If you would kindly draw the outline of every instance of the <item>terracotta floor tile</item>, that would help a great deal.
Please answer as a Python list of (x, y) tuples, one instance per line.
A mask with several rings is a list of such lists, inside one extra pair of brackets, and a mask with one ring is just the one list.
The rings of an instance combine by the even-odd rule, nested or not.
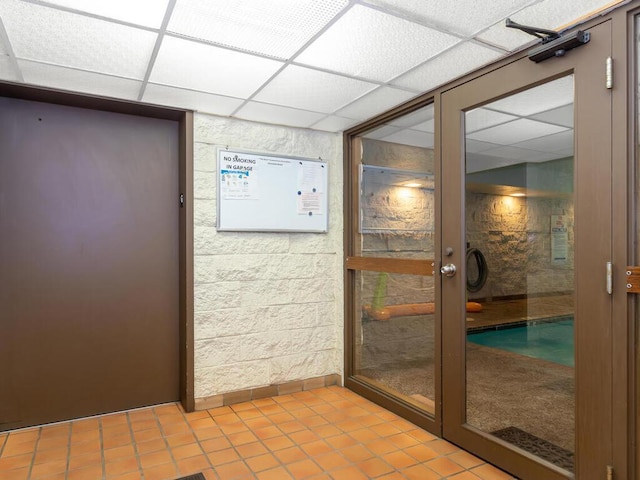
[(104, 449), (108, 449), (120, 447), (128, 445), (132, 443), (132, 436), (128, 433), (125, 434), (103, 438), (102, 444)]
[(156, 419), (142, 419), (144, 420), (132, 421), (131, 424), (131, 430), (135, 432), (136, 431), (141, 431), (159, 427)]
[(205, 455), (198, 456), (177, 460), (176, 462), (178, 469), (181, 475), (186, 475), (198, 473), (210, 467), (210, 463)]
[(461, 450), (454, 445), (453, 445), (445, 440), (438, 439), (433, 441), (426, 443), (426, 447), (427, 446), (436, 452), (442, 455), (447, 455)]
[(235, 412), (231, 411), (230, 413), (218, 415), (213, 417), (217, 425), (221, 426), (222, 425), (239, 423), (241, 420)]
[(345, 468), (339, 469), (331, 472), (331, 478), (335, 480), (368, 480), (370, 477), (366, 475), (359, 469), (353, 466), (350, 466)]
[(319, 440), (317, 441), (311, 442), (300, 446), (308, 455), (312, 457), (326, 453), (333, 450), (333, 448), (323, 440)]
[(200, 441), (209, 439), (216, 438), (223, 436), (224, 434), (220, 428), (216, 426), (217, 427), (211, 427), (203, 429), (199, 429), (195, 431), (195, 435)]
[(234, 413), (233, 409), (229, 406), (222, 406), (224, 407), (219, 407), (212, 409), (207, 410), (207, 411), (213, 418), (220, 416)]
[(101, 442), (98, 440), (93, 441), (85, 442), (84, 443), (72, 444), (70, 448), (70, 455), (71, 457), (101, 452), (102, 448)]
[(287, 448), (280, 450), (274, 452), (274, 455), (284, 464), (293, 463), (307, 458), (307, 454), (298, 447), (294, 445), (294, 447)]
[(72, 435), (75, 434), (84, 432), (89, 431), (98, 431), (100, 427), (100, 418), (90, 418), (88, 419), (76, 420), (71, 422)]
[(315, 415), (307, 417), (301, 418), (299, 419), (301, 423), (310, 428), (319, 427), (325, 425), (329, 423), (325, 418), (319, 415)]
[[(58, 436), (39, 440), (37, 446), (38, 450), (42, 451), (48, 449), (57, 449), (61, 448), (68, 447), (69, 443), (69, 438), (64, 436)], [(5, 447), (5, 451), (11, 447)]]
[(126, 473), (137, 471), (139, 467), (137, 459), (134, 457), (128, 457), (124, 458), (121, 458), (114, 461), (106, 462), (105, 465), (105, 471), (107, 476), (113, 476), (122, 475)]
[(291, 480), (294, 478), (282, 467), (277, 467), (277, 468), (265, 471), (258, 474), (257, 475), (258, 480)]
[(240, 422), (233, 422), (235, 423), (221, 424), (220, 428), (225, 435), (228, 435), (236, 433), (249, 431), (249, 429), (244, 423)]
[(442, 480), (442, 475), (438, 474), (424, 465), (419, 464), (408, 468), (401, 471), (408, 479), (413, 480)]
[(67, 447), (62, 448), (43, 450), (38, 449), (35, 454), (33, 461), (34, 464), (38, 464), (62, 460), (66, 460), (68, 456), (69, 450)]
[(358, 418), (358, 422), (362, 425), (371, 427), (377, 425), (385, 424), (384, 420), (379, 417), (379, 416), (371, 414), (368, 414), (368, 415)]
[(333, 425), (329, 424), (325, 424), (327, 425), (322, 425), (311, 428), (312, 431), (316, 433), (319, 437), (324, 438), (328, 438), (340, 435), (343, 433), (342, 431)]
[(268, 425), (270, 426), (260, 428), (256, 428), (254, 432), (257, 437), (262, 440), (269, 438), (278, 437), (276, 436), (282, 435), (283, 430), (278, 428), (274, 425)]
[(141, 476), (142, 475), (138, 472), (133, 472), (129, 473), (112, 477), (108, 477), (109, 480), (140, 480)]
[(102, 431), (102, 435), (103, 439), (115, 436), (121, 436), (119, 435), (129, 434), (130, 430), (130, 426), (126, 423), (124, 424), (119, 424), (108, 427), (103, 427)]
[(173, 463), (166, 464), (160, 465), (143, 470), (145, 480), (163, 480), (172, 479), (177, 476), (177, 470)]
[(180, 434), (166, 437), (165, 436), (165, 440), (170, 447), (176, 447), (188, 444), (196, 443), (196, 437), (190, 432)]
[(266, 470), (271, 469), (280, 465), (280, 463), (276, 457), (269, 453), (265, 453), (245, 460), (250, 469), (254, 472), (260, 472)]
[(100, 441), (100, 430), (88, 429), (88, 430), (78, 431), (73, 430), (71, 436), (71, 444), (83, 443), (91, 441)]
[(343, 448), (360, 443), (345, 433), (340, 435), (334, 436), (326, 439), (326, 442), (335, 448)]
[(306, 459), (301, 461), (290, 464), (287, 465), (287, 468), (291, 474), (295, 479), (304, 479), (322, 473), (323, 470), (315, 463), (311, 459)]
[[(433, 459), (439, 456), (439, 454), (435, 452), (428, 447), (421, 444), (419, 444), (402, 450), (420, 462), (425, 462), (429, 460)], [(455, 462), (460, 463), (461, 462)]]
[(186, 433), (191, 433), (191, 428), (188, 424), (184, 423), (174, 423), (176, 424), (164, 425), (161, 428), (165, 436), (169, 436), (181, 434)]
[(272, 451), (276, 451), (293, 446), (294, 444), (289, 438), (283, 435), (278, 436), (270, 438), (263, 440), (263, 442), (268, 449)]
[(220, 437), (216, 438), (207, 440), (200, 442), (201, 446), (206, 453), (209, 453), (217, 451), (226, 449), (231, 447), (231, 444), (226, 437)]
[(190, 427), (195, 430), (204, 428), (215, 427), (216, 425), (215, 421), (210, 417), (209, 416), (206, 418), (202, 418), (191, 421), (189, 421)]
[(219, 475), (221, 479), (233, 479), (251, 474), (251, 472), (247, 465), (242, 461), (234, 461), (236, 462), (229, 463), (222, 465), (218, 466), (214, 466), (215, 472)]
[(8, 471), (0, 471), (0, 480), (27, 480), (29, 473), (30, 467), (15, 469)]
[(498, 469), (489, 464), (485, 464), (471, 469), (470, 471), (479, 477), (484, 480), (512, 480), (513, 477)]
[(46, 476), (55, 474), (60, 473), (65, 471), (67, 466), (67, 460), (57, 460), (59, 461), (54, 461), (36, 465), (33, 465), (31, 472), (31, 479), (38, 479)]
[(134, 456), (135, 452), (133, 444), (129, 444), (111, 449), (105, 449), (104, 452), (105, 461), (107, 462), (128, 456)]
[(209, 453), (207, 455), (213, 467), (216, 468), (221, 465), (237, 461), (240, 459), (236, 452), (232, 447), (228, 449), (220, 450), (215, 452)]
[(347, 466), (351, 462), (339, 453), (335, 452), (330, 452), (325, 454), (317, 456), (313, 458), (316, 463), (326, 471), (331, 471), (343, 467)]
[(481, 480), (481, 478), (470, 472), (466, 471), (455, 475), (451, 477), (449, 477), (449, 480)]
[(162, 437), (163, 435), (159, 428), (155, 427), (154, 428), (141, 431), (137, 431), (133, 432), (133, 436), (134, 440), (138, 443), (147, 441), (151, 440), (155, 440)]
[(241, 457), (246, 459), (261, 455), (268, 453), (267, 449), (262, 443), (258, 442), (254, 442), (246, 444), (237, 446), (235, 448), (238, 453)]
[[(286, 412), (283, 407), (277, 404), (269, 404), (258, 407), (265, 415), (270, 416), (277, 414), (281, 414)], [(287, 407), (292, 415), (296, 408), (292, 406), (287, 406)]]
[(382, 460), (378, 458), (373, 458), (357, 463), (357, 467), (361, 470), (367, 475), (372, 478), (391, 472), (393, 468)]
[(34, 456), (31, 452), (26, 454), (18, 455), (0, 458), (0, 471), (10, 470), (24, 467), (30, 465)]
[(307, 427), (302, 423), (298, 420), (290, 421), (278, 424), (278, 429), (287, 434), (292, 433), (306, 429)]
[(139, 457), (142, 468), (146, 470), (147, 469), (159, 465), (165, 464), (173, 461), (170, 454), (166, 449), (159, 451), (143, 455)]
[[(477, 466), (482, 464), (484, 462), (473, 455), (465, 451), (460, 451), (452, 454), (448, 455), (448, 458), (452, 460), (466, 469), (470, 469)], [(412, 452), (407, 452), (410, 454)]]
[(191, 444), (183, 445), (178, 447), (172, 448), (171, 451), (172, 455), (175, 460), (179, 460), (196, 456), (204, 454), (201, 448), (196, 442)]
[(52, 438), (57, 437), (69, 437), (71, 431), (71, 427), (70, 422), (66, 424), (51, 426), (47, 426), (43, 427), (40, 436), (40, 440)]
[(402, 432), (401, 430), (391, 424), (387, 423), (379, 423), (381, 424), (374, 425), (369, 428), (381, 437), (386, 437), (390, 436), (395, 435)]
[(358, 441), (362, 443), (366, 443), (380, 438), (380, 436), (375, 432), (368, 428), (362, 428), (358, 430), (349, 431), (349, 435)]
[(86, 467), (91, 466), (102, 463), (102, 452), (96, 452), (88, 454), (76, 456), (71, 456), (69, 459), (68, 469), (73, 470)]
[(101, 478), (103, 474), (102, 466), (92, 466), (68, 472), (67, 477), (68, 480), (93, 480)]
[(229, 441), (235, 446), (242, 445), (255, 442), (259, 439), (251, 431), (245, 431), (247, 432), (242, 432), (231, 434), (228, 437)]
[(289, 413), (285, 412), (284, 413), (280, 413), (268, 416), (269, 419), (272, 423), (277, 424), (295, 420), (295, 417)]
[(360, 462), (373, 457), (375, 455), (369, 450), (361, 445), (353, 445), (348, 447), (340, 449), (340, 453), (351, 462), (356, 463)]
[(441, 457), (428, 461), (425, 465), (436, 472), (444, 476), (449, 476), (459, 472), (463, 470), (461, 466), (445, 457)]
[(251, 407), (253, 408), (241, 411), (237, 411), (236, 414), (243, 420), (247, 420), (255, 418), (260, 418), (264, 416), (264, 413), (256, 407)]
[(300, 431), (289, 434), (289, 438), (296, 444), (300, 445), (314, 441), (320, 440), (320, 437), (311, 431), (305, 429)]
[(136, 448), (139, 455), (147, 454), (163, 450), (167, 448), (167, 446), (164, 439), (160, 438), (157, 439), (139, 443), (136, 444)]
[(381, 458), (396, 469), (402, 469), (418, 463), (416, 459), (407, 454), (402, 451), (396, 451), (383, 455)]

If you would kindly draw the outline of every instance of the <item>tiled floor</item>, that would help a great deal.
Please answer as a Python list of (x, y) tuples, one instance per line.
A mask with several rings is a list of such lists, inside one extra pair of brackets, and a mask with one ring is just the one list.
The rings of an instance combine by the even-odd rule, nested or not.
[(202, 471), (208, 480), (252, 479), (267, 480), (307, 479), (320, 480), (398, 479), (503, 480), (512, 478), (503, 472), (349, 391), (339, 387), (329, 387), (187, 414), (177, 404), (171, 404), (0, 434), (0, 480), (26, 480), (172, 479)]

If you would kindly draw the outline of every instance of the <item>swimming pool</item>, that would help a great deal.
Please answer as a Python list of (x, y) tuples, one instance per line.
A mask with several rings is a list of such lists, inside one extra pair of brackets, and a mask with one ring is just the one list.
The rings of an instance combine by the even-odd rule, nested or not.
[(574, 367), (574, 324), (573, 317), (561, 320), (540, 322), (531, 322), (513, 327), (476, 331), (469, 331), (467, 337), (468, 341), (481, 345), (508, 351), (531, 357), (542, 359), (556, 363)]

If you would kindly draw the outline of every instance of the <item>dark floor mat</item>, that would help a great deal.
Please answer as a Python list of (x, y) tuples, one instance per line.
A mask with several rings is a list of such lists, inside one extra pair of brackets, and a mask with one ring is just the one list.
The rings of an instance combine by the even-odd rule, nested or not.
[(491, 434), (501, 439), (541, 458), (559, 467), (572, 472), (574, 471), (574, 454), (567, 450), (548, 441), (531, 434), (516, 427), (508, 427), (503, 429), (492, 432)]
[(196, 473), (198, 474), (194, 474), (183, 477), (181, 477), (175, 480), (206, 480), (203, 474), (201, 473)]

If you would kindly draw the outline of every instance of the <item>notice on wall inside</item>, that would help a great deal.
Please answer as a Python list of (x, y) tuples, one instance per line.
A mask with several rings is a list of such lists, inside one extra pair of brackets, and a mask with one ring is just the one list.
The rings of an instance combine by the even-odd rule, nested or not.
[(218, 148), (217, 200), (217, 228), (221, 231), (281, 231), (304, 232), (326, 232), (328, 228), (328, 197), (327, 193), (328, 175), (327, 163), (320, 160), (305, 159)]
[(551, 261), (552, 265), (565, 265), (568, 261), (568, 242), (567, 215), (551, 215)]
[(220, 175), (220, 184), (221, 196), (225, 199), (259, 199), (259, 178), (256, 155), (242, 155), (234, 154), (225, 156), (221, 164)]
[(323, 215), (323, 208), (322, 199), (325, 191), (324, 176), (325, 165), (318, 163), (308, 163), (299, 162), (298, 175), (298, 192), (297, 213), (303, 215)]

